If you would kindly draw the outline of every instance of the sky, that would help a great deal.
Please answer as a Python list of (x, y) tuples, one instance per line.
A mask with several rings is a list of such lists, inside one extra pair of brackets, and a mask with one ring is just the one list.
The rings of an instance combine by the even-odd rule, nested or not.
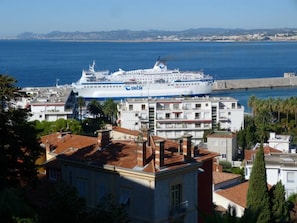
[(54, 31), (61, 31), (68, 32), (79, 31), (83, 32), (96, 31), (108, 31), (126, 29), (137, 31), (150, 30), (159, 30), (178, 31), (193, 28), (241, 28), (245, 29), (264, 28), (297, 28), (297, 0), (191, 0), (0, 0), (0, 36), (14, 36), (26, 32), (30, 32), (44, 34)]

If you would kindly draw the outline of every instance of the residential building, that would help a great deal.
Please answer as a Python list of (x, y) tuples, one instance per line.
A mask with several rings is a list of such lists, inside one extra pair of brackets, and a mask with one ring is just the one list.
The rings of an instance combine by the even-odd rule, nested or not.
[(65, 152), (87, 148), (92, 148), (97, 146), (98, 142), (97, 137), (92, 137), (72, 134), (69, 132), (58, 132), (52, 133), (41, 137), (41, 145), (45, 150), (44, 156), (43, 160), (46, 167), (46, 174), (48, 179), (52, 181), (61, 181), (61, 168), (60, 163), (56, 161), (56, 156)]
[(35, 121), (33, 120), (44, 121), (55, 121), (59, 119), (67, 119), (71, 118), (76, 119), (78, 116), (76, 98), (76, 94), (69, 88), (61, 86), (62, 87), (44, 87), (24, 88), (23, 90), (30, 96), (30, 100), (27, 100), (30, 110), (31, 116), (29, 117), (29, 121)]
[[(111, 130), (99, 130), (95, 145), (84, 146), (79, 149), (68, 144), (69, 149), (65, 150), (45, 165), (49, 167), (59, 164), (62, 181), (76, 187), (80, 195), (85, 198), (88, 207), (95, 207), (104, 195), (110, 193), (126, 208), (132, 222), (174, 222), (178, 220), (182, 222), (198, 222), (199, 217), (197, 207), (205, 212), (209, 213), (212, 209), (212, 168), (213, 158), (219, 155), (205, 149), (193, 147), (191, 141), (191, 135), (183, 135), (181, 144), (155, 136), (142, 134), (137, 131), (129, 131), (117, 127)], [(125, 130), (128, 137), (122, 139)], [(65, 139), (64, 143), (71, 139), (68, 135)], [(136, 139), (134, 133), (139, 133)]]
[[(282, 151), (277, 150), (273, 148), (266, 146), (264, 148), (265, 166), (266, 164), (267, 183), (270, 185), (274, 185), (278, 182), (281, 181), (285, 188), (286, 193), (286, 197), (287, 197), (294, 193), (297, 193), (297, 153), (282, 153)], [(252, 171), (253, 163), (257, 150), (251, 151), (247, 149), (245, 157), (245, 179), (249, 179)]]
[(292, 136), (288, 135), (284, 135), (276, 134), (275, 132), (271, 132), (268, 141), (270, 147), (277, 149), (285, 153), (289, 153), (291, 152), (296, 153), (296, 150), (291, 148), (291, 144)]
[(122, 127), (134, 130), (140, 130), (145, 129), (149, 130), (151, 134), (166, 138), (173, 140), (179, 140), (183, 134), (191, 134), (193, 143), (197, 145), (202, 141), (204, 132), (206, 130), (219, 128), (234, 132), (244, 127), (244, 107), (239, 104), (238, 100), (228, 97), (194, 97), (192, 98), (182, 98), (160, 99), (143, 98), (139, 99), (128, 99), (118, 104), (118, 124)]
[(236, 160), (238, 153), (237, 142), (237, 138), (236, 134), (231, 132), (225, 131), (214, 131), (207, 135), (207, 146), (209, 150), (217, 153), (221, 155), (217, 157), (219, 160), (226, 161), (232, 163), (233, 160)]
[(246, 207), (247, 199), (247, 195), (249, 183), (248, 181), (244, 181), (246, 182), (239, 183), (226, 188), (214, 191), (214, 201), (215, 205), (223, 206), (222, 207), (227, 211), (229, 206), (233, 206), (236, 210), (236, 215), (237, 217), (241, 217), (244, 213), (244, 211)]

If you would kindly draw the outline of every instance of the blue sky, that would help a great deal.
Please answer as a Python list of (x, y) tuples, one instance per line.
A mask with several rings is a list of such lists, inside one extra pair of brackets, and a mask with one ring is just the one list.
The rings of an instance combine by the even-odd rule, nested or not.
[(247, 29), (254, 28), (297, 28), (297, 0), (211, 0), (145, 0), (0, 0), (0, 36), (13, 36), (24, 32), (45, 33), (53, 31), (106, 31), (122, 29), (139, 30), (147, 30), (151, 29), (166, 30), (183, 30), (191, 28), (243, 28)]

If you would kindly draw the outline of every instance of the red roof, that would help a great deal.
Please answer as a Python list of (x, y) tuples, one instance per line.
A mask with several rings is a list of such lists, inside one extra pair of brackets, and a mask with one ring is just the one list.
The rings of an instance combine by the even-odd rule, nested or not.
[[(264, 155), (268, 155), (274, 153), (281, 153), (283, 152), (279, 150), (268, 146), (264, 146), (263, 149), (264, 151)], [(245, 150), (245, 160), (252, 160), (252, 156), (254, 153), (255, 155), (258, 150), (259, 149), (257, 149), (253, 150)]]

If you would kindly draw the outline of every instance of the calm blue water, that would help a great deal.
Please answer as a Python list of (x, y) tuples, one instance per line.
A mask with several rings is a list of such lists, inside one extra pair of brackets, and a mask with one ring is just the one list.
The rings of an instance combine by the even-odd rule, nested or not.
[[(183, 70), (204, 70), (204, 72), (212, 75), (217, 79), (234, 79), (266, 77), (282, 77), (284, 72), (297, 72), (297, 42), (242, 42), (238, 43), (200, 42), (173, 42), (157, 43), (147, 42), (143, 43), (91, 42), (64, 42), (42, 41), (24, 41), (0, 40), (0, 74), (9, 74), (17, 79), (19, 87), (36, 86), (54, 86), (58, 78), (60, 84), (69, 84), (79, 79), (82, 69), (88, 69), (88, 67), (95, 59), (97, 70), (106, 69), (112, 71), (116, 71), (119, 67), (125, 70), (141, 68), (149, 68), (153, 66), (155, 61), (159, 56), (168, 60), (168, 67)], [(281, 89), (274, 89), (264, 89), (220, 92), (213, 94), (219, 96), (231, 96), (238, 99), (245, 106), (249, 96), (254, 95), (261, 98), (268, 97), (280, 97), (297, 96), (297, 88)]]

